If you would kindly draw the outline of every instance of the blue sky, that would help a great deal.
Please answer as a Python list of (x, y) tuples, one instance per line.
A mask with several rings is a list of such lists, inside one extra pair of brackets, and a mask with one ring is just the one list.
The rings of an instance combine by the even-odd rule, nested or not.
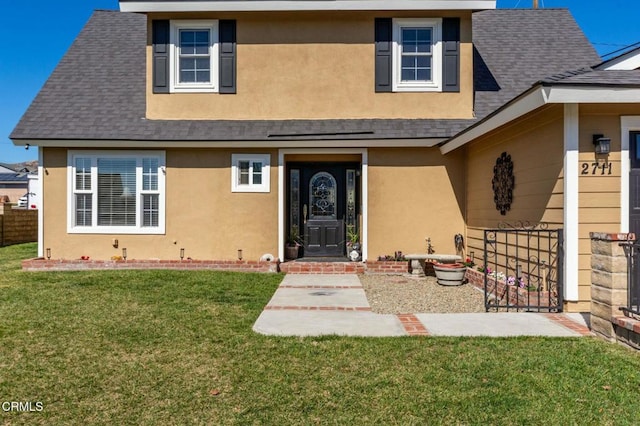
[[(118, 0), (66, 0), (62, 1), (40, 0), (25, 1), (8, 1), (3, 4), (0, 20), (0, 39), (7, 41), (8, 50), (0, 61), (0, 162), (10, 163), (37, 159), (37, 150), (14, 147), (8, 137), (17, 122), (88, 19), (94, 9), (118, 9)], [(586, 35), (601, 55), (640, 41), (640, 0), (539, 0), (540, 6), (548, 8), (569, 8)], [(498, 8), (530, 8), (534, 0), (498, 0)]]

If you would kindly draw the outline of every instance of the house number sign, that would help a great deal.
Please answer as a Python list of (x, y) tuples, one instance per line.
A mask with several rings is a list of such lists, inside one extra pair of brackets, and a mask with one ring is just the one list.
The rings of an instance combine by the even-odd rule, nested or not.
[(581, 175), (612, 175), (612, 163), (600, 163), (594, 162), (592, 163), (581, 163)]

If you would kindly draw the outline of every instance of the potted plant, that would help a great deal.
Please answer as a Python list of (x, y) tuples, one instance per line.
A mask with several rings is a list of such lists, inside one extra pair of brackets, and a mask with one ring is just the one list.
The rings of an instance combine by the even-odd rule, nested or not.
[(355, 225), (347, 225), (347, 235), (346, 250), (349, 257), (352, 261), (358, 261), (361, 257), (361, 246), (359, 240), (359, 234), (356, 229)]
[(299, 250), (302, 245), (302, 241), (299, 235), (298, 228), (297, 226), (293, 226), (291, 232), (287, 238), (285, 249), (285, 258), (290, 260), (297, 259), (299, 255)]

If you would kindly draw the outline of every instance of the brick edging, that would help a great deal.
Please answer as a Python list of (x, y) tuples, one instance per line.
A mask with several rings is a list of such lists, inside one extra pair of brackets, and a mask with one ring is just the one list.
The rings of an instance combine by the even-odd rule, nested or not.
[(558, 324), (570, 330), (578, 333), (583, 336), (588, 336), (592, 335), (591, 330), (587, 327), (573, 320), (569, 317), (564, 314), (560, 313), (544, 313), (543, 315), (547, 317), (557, 324)]
[(413, 314), (396, 314), (397, 317), (403, 326), (405, 330), (409, 336), (428, 336), (431, 334), (429, 332), (416, 316)]
[(391, 261), (343, 262), (303, 262), (297, 261), (281, 262), (277, 259), (271, 262), (263, 261), (233, 260), (168, 260), (146, 259), (110, 260), (52, 259), (35, 258), (22, 260), (22, 270), (27, 271), (55, 271), (100, 270), (143, 270), (158, 269), (181, 270), (220, 270), (244, 272), (279, 272), (295, 274), (408, 274), (408, 263)]

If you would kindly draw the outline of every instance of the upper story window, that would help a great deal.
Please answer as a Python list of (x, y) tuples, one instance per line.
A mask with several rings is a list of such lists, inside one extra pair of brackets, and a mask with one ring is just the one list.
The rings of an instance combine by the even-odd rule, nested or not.
[(270, 154), (232, 154), (232, 192), (270, 192), (270, 186), (269, 175), (270, 167)]
[(165, 203), (164, 153), (156, 151), (121, 154), (115, 154), (111, 152), (89, 151), (71, 151), (69, 155), (69, 186), (68, 229), (69, 233), (116, 233), (139, 234), (164, 234)]
[(171, 20), (170, 59), (170, 74), (171, 92), (218, 92), (218, 21)]
[(394, 91), (441, 91), (442, 87), (441, 39), (442, 19), (393, 19), (393, 59), (392, 67)]

